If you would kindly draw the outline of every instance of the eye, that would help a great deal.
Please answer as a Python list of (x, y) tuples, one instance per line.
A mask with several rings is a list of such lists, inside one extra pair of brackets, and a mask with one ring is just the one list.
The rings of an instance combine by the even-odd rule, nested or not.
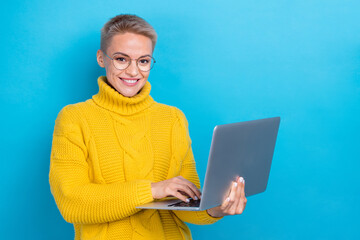
[(125, 62), (128, 60), (126, 58), (122, 57), (116, 57), (115, 60), (121, 62)]
[(143, 65), (145, 65), (149, 63), (151, 61), (149, 59), (145, 58), (141, 59), (139, 59), (139, 63)]

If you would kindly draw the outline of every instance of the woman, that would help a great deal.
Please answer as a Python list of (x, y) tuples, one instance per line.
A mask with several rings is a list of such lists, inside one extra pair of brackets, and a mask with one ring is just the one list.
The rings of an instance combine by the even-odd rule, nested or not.
[(148, 80), (150, 70), (155, 62), (152, 56), (157, 37), (153, 28), (144, 20), (134, 15), (118, 15), (105, 24), (101, 33), (101, 48), (97, 53), (98, 64), (106, 70), (106, 76), (98, 77), (99, 93), (87, 101), (67, 106), (62, 109), (56, 120), (53, 139), (49, 179), (52, 193), (59, 209), (65, 220), (75, 225), (75, 239), (191, 239), (191, 233), (185, 222), (196, 224), (212, 224), (226, 215), (241, 214), (246, 204), (243, 179), (239, 178), (232, 186), (228, 197), (221, 206), (198, 212), (158, 210), (139, 210), (136, 206), (169, 196), (174, 196), (184, 201), (190, 197), (194, 199), (201, 198), (199, 178), (197, 174), (188, 131), (188, 123), (183, 113), (175, 107), (155, 102), (149, 94), (151, 86)]

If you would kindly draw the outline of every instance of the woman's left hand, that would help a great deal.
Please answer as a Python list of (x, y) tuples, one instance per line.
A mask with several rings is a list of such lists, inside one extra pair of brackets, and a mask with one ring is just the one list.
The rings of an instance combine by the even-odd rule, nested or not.
[(229, 196), (224, 201), (221, 205), (213, 208), (207, 209), (207, 212), (210, 216), (215, 217), (222, 217), (227, 215), (231, 215), (242, 214), (245, 208), (247, 201), (246, 197), (245, 196), (245, 182), (243, 178), (242, 177), (238, 177), (236, 182), (232, 182), (231, 190)]

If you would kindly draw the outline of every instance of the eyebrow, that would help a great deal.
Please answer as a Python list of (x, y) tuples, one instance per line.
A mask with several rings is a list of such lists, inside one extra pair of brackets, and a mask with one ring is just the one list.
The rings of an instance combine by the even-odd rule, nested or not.
[[(130, 58), (130, 56), (124, 53), (120, 52), (116, 52), (114, 53), (113, 54), (113, 55), (117, 54), (121, 54)], [(147, 55), (143, 55), (139, 57), (139, 58), (147, 56), (153, 57), (149, 54), (145, 54)]]

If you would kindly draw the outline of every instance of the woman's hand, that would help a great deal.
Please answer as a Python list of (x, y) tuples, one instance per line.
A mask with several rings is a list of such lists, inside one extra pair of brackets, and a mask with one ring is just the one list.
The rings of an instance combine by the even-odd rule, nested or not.
[(223, 202), (221, 206), (219, 206), (209, 209), (207, 209), (208, 214), (213, 217), (222, 217), (227, 215), (231, 215), (242, 214), (245, 208), (247, 201), (244, 190), (245, 188), (245, 182), (243, 178), (242, 177), (238, 178), (236, 182), (232, 182), (231, 190), (229, 195), (227, 199)]
[(199, 189), (192, 183), (181, 176), (179, 176), (166, 180), (154, 183), (151, 183), (152, 191), (152, 195), (154, 199), (160, 199), (165, 197), (172, 196), (176, 197), (185, 202), (189, 202), (188, 197), (190, 197), (195, 200), (197, 200), (201, 198), (201, 194)]

